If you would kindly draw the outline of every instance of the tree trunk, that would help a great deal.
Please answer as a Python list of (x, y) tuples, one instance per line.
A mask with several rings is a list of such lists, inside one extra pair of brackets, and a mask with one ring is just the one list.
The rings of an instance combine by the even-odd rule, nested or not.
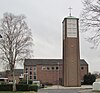
[(14, 70), (12, 71), (13, 77), (13, 91), (16, 91), (16, 84), (15, 79)]

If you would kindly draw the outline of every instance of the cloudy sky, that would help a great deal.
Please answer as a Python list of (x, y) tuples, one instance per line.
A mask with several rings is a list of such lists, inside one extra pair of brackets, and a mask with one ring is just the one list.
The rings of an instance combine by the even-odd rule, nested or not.
[[(80, 17), (80, 15), (82, 8), (82, 1), (80, 0), (0, 0), (0, 18), (2, 18), (3, 14), (3, 13), (8, 12), (13, 13), (16, 15), (24, 14), (27, 18), (26, 20), (33, 33), (34, 45), (33, 50), (34, 48), (34, 58), (53, 58), (62, 58), (62, 23), (63, 19), (69, 15), (69, 9), (67, 8), (71, 7), (73, 8), (72, 11), (72, 15), (76, 17)], [(100, 49), (90, 49), (91, 44), (84, 40), (85, 35), (82, 33), (80, 33), (80, 57), (85, 59), (88, 62), (89, 66), (89, 70), (90, 72), (99, 71), (100, 73), (100, 66)]]

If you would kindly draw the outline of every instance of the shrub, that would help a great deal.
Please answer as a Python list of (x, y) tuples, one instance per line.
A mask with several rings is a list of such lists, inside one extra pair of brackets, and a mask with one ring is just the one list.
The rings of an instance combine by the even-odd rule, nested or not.
[(93, 83), (93, 81), (94, 83), (96, 78), (95, 75), (88, 73), (90, 74), (88, 74), (84, 76), (84, 80), (83, 84), (88, 85), (92, 85)]
[(25, 84), (17, 84), (16, 87), (17, 91), (29, 91), (29, 85)]
[(33, 85), (29, 85), (29, 90), (32, 91), (36, 91), (37, 93), (38, 89), (38, 85), (34, 84)]
[[(27, 84), (27, 80), (22, 80), (18, 83), (21, 84)], [(28, 80), (28, 84), (32, 84), (32, 80)]]
[(7, 83), (3, 81), (1, 82), (0, 83), (2, 85), (8, 84)]
[[(16, 86), (16, 90), (19, 91), (36, 91), (37, 93), (38, 89), (38, 87), (39, 86), (35, 85), (30, 84), (32, 85), (28, 84), (17, 84)], [(12, 84), (6, 84), (4, 85), (0, 85), (0, 91), (12, 91)]]
[(23, 80), (19, 81), (19, 84), (27, 84), (27, 81), (26, 80)]
[(28, 80), (28, 84), (32, 84), (32, 80)]
[(0, 91), (12, 91), (12, 85), (10, 84), (4, 84), (6, 85), (2, 84), (4, 85), (0, 85)]

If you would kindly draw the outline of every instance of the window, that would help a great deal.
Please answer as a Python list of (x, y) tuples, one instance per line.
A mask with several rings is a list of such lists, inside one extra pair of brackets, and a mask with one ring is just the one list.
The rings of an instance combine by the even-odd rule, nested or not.
[(28, 68), (24, 68), (26, 69), (25, 73), (28, 73)]
[(30, 79), (32, 79), (32, 76), (30, 76)]
[(30, 70), (30, 75), (32, 75), (32, 72)]
[(75, 19), (67, 19), (67, 37), (77, 37), (77, 20)]
[(58, 70), (58, 67), (56, 67), (56, 70)]
[(37, 73), (37, 69), (35, 64), (34, 67), (34, 71), (33, 69), (34, 77), (33, 75), (34, 79), (35, 81), (37, 76), (37, 75), (36, 71)]
[(47, 70), (50, 70), (50, 67), (47, 67)]
[(82, 71), (84, 68), (85, 67), (81, 67)]
[(36, 80), (36, 76), (34, 76), (34, 80)]
[(56, 68), (52, 67), (50, 68), (53, 70)]
[(42, 70), (46, 70), (46, 67), (44, 66), (43, 65)]

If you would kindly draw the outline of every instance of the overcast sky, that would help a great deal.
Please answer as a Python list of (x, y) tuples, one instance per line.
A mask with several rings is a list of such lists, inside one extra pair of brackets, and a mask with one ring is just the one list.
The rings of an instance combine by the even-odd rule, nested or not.
[[(80, 17), (80, 15), (82, 8), (82, 1), (80, 0), (0, 0), (0, 18), (2, 18), (3, 14), (3, 13), (8, 12), (13, 13), (16, 15), (24, 14), (27, 18), (26, 20), (33, 33), (34, 45), (33, 50), (34, 48), (34, 58), (48, 58), (53, 59), (57, 58), (61, 59), (62, 57), (62, 23), (63, 19), (69, 15), (69, 11), (68, 8), (70, 7), (74, 8), (72, 10), (72, 15), (76, 17)], [(90, 72), (99, 71), (100, 73), (100, 50), (98, 49), (90, 49), (91, 44), (84, 40), (85, 35), (81, 33), (80, 34), (80, 57), (85, 59), (89, 65), (89, 70)]]

